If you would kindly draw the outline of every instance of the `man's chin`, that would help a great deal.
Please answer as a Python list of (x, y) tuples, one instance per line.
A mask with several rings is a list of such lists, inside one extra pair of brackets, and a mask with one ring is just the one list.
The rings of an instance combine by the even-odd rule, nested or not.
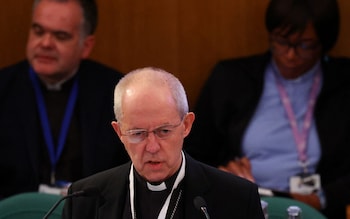
[(146, 181), (153, 182), (160, 182), (164, 181), (167, 177), (167, 173), (166, 175), (163, 171), (158, 170), (160, 171), (149, 170), (149, 172), (148, 170), (144, 177), (148, 180)]
[(57, 72), (57, 68), (53, 66), (50, 64), (40, 64), (42, 63), (38, 64), (37, 63), (32, 66), (35, 72), (39, 75), (45, 76), (46, 75), (53, 75)]
[(146, 179), (148, 182), (153, 183), (157, 183), (155, 184), (163, 182), (166, 178), (166, 177), (162, 175), (160, 176), (153, 176)]

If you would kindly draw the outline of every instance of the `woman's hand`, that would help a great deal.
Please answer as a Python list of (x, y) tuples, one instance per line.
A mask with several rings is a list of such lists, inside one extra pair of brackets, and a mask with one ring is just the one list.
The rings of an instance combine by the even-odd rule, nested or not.
[(236, 175), (251, 181), (254, 182), (255, 182), (253, 175), (252, 177), (250, 161), (245, 157), (241, 158), (238, 158), (234, 160), (229, 161), (226, 166), (219, 166), (218, 168), (221, 170), (232, 173)]

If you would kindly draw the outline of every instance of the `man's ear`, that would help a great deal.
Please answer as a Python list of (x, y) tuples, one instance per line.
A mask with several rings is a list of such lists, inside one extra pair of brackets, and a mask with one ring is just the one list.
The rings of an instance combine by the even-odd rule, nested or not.
[(87, 36), (84, 40), (83, 44), (83, 48), (81, 56), (82, 59), (85, 59), (89, 57), (95, 44), (95, 37), (94, 35), (91, 35)]
[(189, 132), (190, 133), (193, 123), (195, 119), (195, 114), (192, 112), (190, 112), (186, 114), (184, 120), (185, 129), (184, 132), (184, 137), (188, 136)]
[(120, 126), (119, 128), (119, 123), (115, 121), (111, 121), (113, 122), (111, 124), (114, 130), (120, 139), (121, 139), (122, 134), (121, 133)]

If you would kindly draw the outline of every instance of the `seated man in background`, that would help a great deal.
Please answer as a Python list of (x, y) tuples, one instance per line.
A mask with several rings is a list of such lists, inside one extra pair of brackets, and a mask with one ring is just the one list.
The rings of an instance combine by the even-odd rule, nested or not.
[(73, 183), (69, 190), (70, 194), (80, 191), (87, 191), (91, 188), (96, 188), (99, 192), (97, 196), (73, 198), (66, 200), (63, 214), (63, 218), (68, 219), (82, 218), (86, 219), (93, 218), (165, 218), (180, 219), (210, 218), (230, 219), (235, 218), (254, 219), (264, 219), (256, 185), (249, 181), (201, 163), (193, 159), (182, 151), (184, 138), (189, 134), (195, 117), (193, 113), (189, 112), (186, 94), (181, 82), (173, 75), (160, 69), (150, 68), (144, 68), (133, 71), (120, 80), (115, 89), (114, 106), (116, 121), (112, 121), (112, 126), (124, 145), (131, 159), (131, 162), (97, 174)]
[(0, 171), (2, 178), (0, 182), (0, 199), (18, 193), (30, 191), (38, 191), (39, 185), (41, 189), (51, 192), (62, 192), (58, 188), (66, 186), (70, 182), (125, 162), (130, 160), (119, 139), (115, 137), (113, 130), (109, 124), (113, 116), (112, 104), (114, 87), (123, 74), (91, 60), (87, 60), (95, 41), (94, 33), (97, 23), (97, 7), (94, 0), (35, 0), (33, 7), (32, 21), (27, 44), (27, 60), (0, 70)]
[(271, 0), (267, 8), (265, 24), (269, 34), (270, 51), (265, 54), (242, 58), (221, 61), (217, 64), (202, 91), (194, 111), (198, 117), (184, 149), (198, 160), (256, 182), (261, 187), (277, 191), (309, 204), (320, 210), (331, 219), (345, 219), (345, 205), (350, 202), (350, 90), (350, 60), (346, 58), (334, 58), (326, 55), (336, 42), (339, 30), (339, 8), (336, 0)]

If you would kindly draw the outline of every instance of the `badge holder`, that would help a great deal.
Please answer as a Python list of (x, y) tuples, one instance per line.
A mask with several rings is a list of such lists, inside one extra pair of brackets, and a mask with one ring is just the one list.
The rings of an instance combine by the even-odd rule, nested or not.
[(290, 192), (293, 193), (303, 194), (305, 195), (313, 193), (319, 191), (321, 188), (321, 182), (320, 175), (318, 174), (308, 174), (307, 169), (307, 165), (305, 162), (303, 165), (302, 163), (303, 171), (304, 173), (300, 175), (290, 177)]

